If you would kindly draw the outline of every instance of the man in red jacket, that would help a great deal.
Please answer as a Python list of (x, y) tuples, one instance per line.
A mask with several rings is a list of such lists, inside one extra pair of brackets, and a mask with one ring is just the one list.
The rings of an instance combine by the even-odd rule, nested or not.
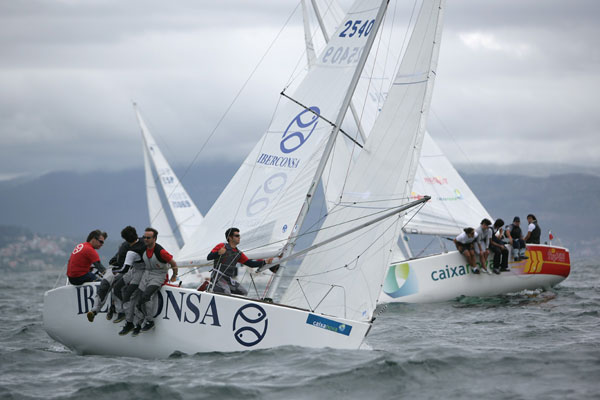
[(73, 251), (68, 262), (67, 275), (70, 283), (74, 285), (80, 285), (86, 282), (91, 282), (99, 280), (97, 276), (92, 272), (92, 267), (96, 267), (101, 274), (107, 269), (100, 263), (100, 258), (96, 250), (103, 246), (108, 233), (97, 230), (93, 230), (88, 236), (86, 242), (78, 244)]

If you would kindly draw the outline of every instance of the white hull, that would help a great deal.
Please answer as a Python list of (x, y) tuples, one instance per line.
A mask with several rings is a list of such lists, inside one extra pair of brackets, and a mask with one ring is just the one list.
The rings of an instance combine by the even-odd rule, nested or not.
[(358, 349), (369, 330), (371, 323), (352, 321), (312, 313), (308, 311), (246, 299), (168, 286), (163, 286), (160, 292), (159, 310), (155, 319), (156, 328), (133, 338), (131, 334), (124, 336), (117, 335), (123, 324), (116, 324), (105, 319), (106, 307), (96, 317), (93, 323), (88, 322), (86, 315), (93, 305), (93, 298), (99, 284), (86, 284), (81, 286), (65, 286), (46, 292), (44, 296), (44, 329), (54, 339), (80, 354), (92, 354), (130, 356), (144, 358), (164, 358), (176, 352), (191, 354), (202, 352), (227, 352), (269, 348), (289, 345), (318, 348)]
[(465, 265), (467, 260), (456, 251), (390, 264), (379, 300), (382, 303), (398, 302), (407, 303), (426, 303), (448, 301), (461, 296), (485, 297), (536, 289), (547, 289), (565, 280), (570, 271), (570, 262), (568, 250), (563, 248), (543, 245), (528, 245), (528, 260), (508, 263), (511, 270), (497, 275), (484, 273), (474, 274)]

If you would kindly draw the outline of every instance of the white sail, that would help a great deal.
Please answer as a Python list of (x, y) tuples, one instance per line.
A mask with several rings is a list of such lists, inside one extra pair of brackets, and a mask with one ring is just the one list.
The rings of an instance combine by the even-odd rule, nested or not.
[(175, 237), (161, 201), (157, 186), (153, 175), (147, 148), (144, 144), (143, 148), (144, 162), (147, 202), (149, 214), (149, 225), (159, 232), (158, 242), (168, 251), (173, 254), (177, 253), (180, 248)]
[(328, 120), (335, 120), (370, 32), (373, 28), (380, 0), (356, 1), (349, 11), (345, 24), (340, 27), (295, 92), (289, 96), (309, 109), (304, 108), (292, 101), (284, 99), (269, 128), (259, 141), (205, 217), (205, 221), (194, 235), (194, 242), (183, 247), (178, 259), (184, 265), (206, 264), (206, 256), (215, 244), (224, 241), (224, 231), (233, 225), (241, 230), (243, 251), (251, 257), (263, 257), (279, 254), (289, 237), (296, 232), (295, 223), (322, 155), (323, 148), (333, 127), (316, 114)]
[[(464, 227), (477, 225), (484, 218), (492, 218), (429, 134), (425, 132), (418, 168), (411, 193), (411, 198), (415, 199), (428, 194), (432, 199), (418, 212), (411, 212), (405, 219), (410, 221), (404, 229), (406, 233), (444, 235), (457, 235)], [(365, 77), (357, 89), (354, 102), (359, 101), (361, 112), (360, 123), (367, 136), (386, 97), (391, 81), (378, 61), (372, 69), (373, 65), (367, 66), (363, 75)], [(331, 161), (327, 172), (323, 177), (327, 207), (329, 211), (339, 202), (341, 190), (351, 161), (351, 155), (348, 138), (340, 137), (335, 154)], [(314, 7), (316, 13), (325, 8), (332, 10), (339, 9), (336, 0), (313, 0), (313, 5), (319, 2), (328, 4)], [(340, 22), (331, 19), (338, 13), (329, 13), (329, 23), (332, 27)], [(370, 85), (367, 79), (371, 70), (375, 71), (372, 76), (374, 80)], [(325, 23), (320, 29), (327, 31)], [(341, 143), (345, 143), (346, 147), (341, 147)], [(357, 154), (360, 149), (354, 149)]]
[[(136, 106), (135, 109), (147, 153), (152, 161), (176, 224), (176, 228), (180, 233), (183, 240), (184, 244), (190, 241), (193, 233), (202, 222), (203, 217), (169, 165), (149, 131)], [(150, 217), (151, 224), (155, 218), (157, 214), (151, 212)]]
[[(330, 212), (315, 240), (321, 242), (334, 235), (336, 229), (347, 229), (362, 222), (376, 211), (386, 210), (407, 202), (406, 198), (410, 191), (414, 177), (431, 97), (441, 37), (442, 0), (424, 0), (405, 55), (383, 108), (363, 149), (349, 175), (340, 205)], [(359, 320), (368, 320), (372, 318), (391, 253), (397, 250), (396, 241), (400, 231), (399, 218), (394, 218), (374, 225), (368, 229), (351, 234), (341, 243), (335, 242), (309, 253), (303, 261), (295, 277), (282, 299), (283, 303), (299, 307), (307, 307), (317, 312)]]
[(430, 136), (426, 134), (424, 140), (418, 168), (410, 198), (416, 199), (424, 195), (430, 195), (431, 199), (424, 208), (414, 215), (406, 216), (410, 221), (403, 230), (408, 233), (447, 235), (456, 235), (461, 232), (463, 228), (477, 226), (483, 218), (491, 219), (490, 215)]

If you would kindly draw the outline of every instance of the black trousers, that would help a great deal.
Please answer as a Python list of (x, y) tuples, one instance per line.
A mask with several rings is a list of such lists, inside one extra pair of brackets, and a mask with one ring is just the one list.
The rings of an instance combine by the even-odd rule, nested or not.
[(499, 268), (504, 270), (508, 268), (508, 254), (509, 256), (508, 250), (504, 246), (501, 248), (494, 246), (490, 246), (490, 251), (493, 252), (493, 268), (495, 269)]

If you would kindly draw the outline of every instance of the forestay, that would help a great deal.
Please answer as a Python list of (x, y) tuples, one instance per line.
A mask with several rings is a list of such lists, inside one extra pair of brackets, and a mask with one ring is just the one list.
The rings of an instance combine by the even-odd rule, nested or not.
[[(202, 222), (202, 216), (185, 189), (180, 183), (177, 177), (170, 167), (149, 131), (137, 108), (135, 109), (147, 152), (154, 165), (159, 180), (161, 184), (166, 198), (184, 243), (188, 243), (193, 233)], [(159, 209), (158, 203), (150, 205), (150, 194), (148, 194), (149, 204), (149, 211), (151, 207), (159, 210), (150, 212), (150, 223), (154, 224), (156, 218), (164, 218), (158, 216), (163, 210), (161, 205)], [(150, 186), (147, 179), (152, 179), (152, 175), (148, 176), (148, 171), (146, 171), (147, 186)], [(163, 236), (158, 228), (161, 244), (164, 243)], [(155, 185), (152, 185), (156, 191)], [(149, 188), (148, 192), (153, 189)], [(156, 196), (158, 199), (158, 192)]]
[(304, 108), (293, 102), (284, 99), (267, 131), (259, 141), (205, 217), (205, 221), (194, 235), (194, 243), (186, 244), (179, 255), (178, 262), (183, 265), (205, 265), (207, 254), (215, 244), (224, 240), (224, 231), (233, 225), (241, 230), (243, 250), (251, 257), (265, 257), (279, 254), (290, 236), (296, 232), (294, 225), (322, 154), (324, 146), (332, 129), (331, 125), (317, 117), (316, 113), (329, 120), (335, 120), (365, 44), (372, 29), (380, 0), (356, 1), (349, 11), (345, 24), (340, 27), (330, 42), (317, 59), (317, 63), (307, 74), (293, 94), (285, 93), (310, 109)]
[[(329, 213), (314, 242), (321, 242), (334, 235), (336, 229), (348, 229), (361, 223), (374, 212), (394, 207), (406, 202), (413, 181), (430, 102), (441, 35), (441, 7), (444, 0), (424, 0), (418, 18), (402, 62), (387, 99), (362, 152), (350, 172), (341, 203)], [(368, 320), (372, 318), (390, 256), (396, 248), (396, 242), (400, 229), (399, 219), (393, 218), (347, 236), (343, 243), (334, 242), (309, 253), (304, 259), (295, 277), (282, 299), (283, 303), (303, 308), (307, 307), (317, 312), (359, 320)], [(341, 224), (339, 228), (327, 229)]]
[(461, 232), (463, 228), (477, 226), (483, 218), (491, 219), (490, 215), (430, 136), (426, 134), (424, 140), (420, 160), (411, 195), (411, 199), (416, 199), (424, 195), (428, 195), (432, 198), (423, 209), (414, 216), (409, 215), (408, 218), (412, 218), (404, 230), (409, 233), (448, 235), (456, 235)]

